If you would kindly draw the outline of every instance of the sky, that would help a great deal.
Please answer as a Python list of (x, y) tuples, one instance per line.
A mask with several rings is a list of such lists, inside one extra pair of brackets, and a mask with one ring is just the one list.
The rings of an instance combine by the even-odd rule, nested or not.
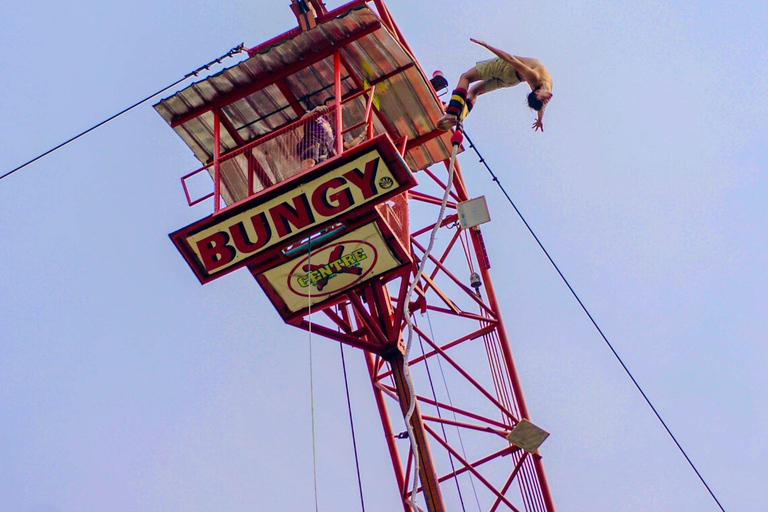
[[(391, 2), (387, 4), (425, 71), (442, 70), (451, 83), (489, 52), (469, 42), (471, 36), (518, 55), (539, 58), (553, 75), (554, 97), (546, 113), (543, 133), (534, 133), (522, 86), (481, 97), (465, 126), (525, 217), (728, 512), (765, 512), (768, 499), (768, 371), (768, 243), (768, 101), (768, 4), (761, 2), (502, 2)], [(285, 326), (249, 274), (243, 270), (201, 287), (166, 235), (208, 214), (209, 206), (187, 207), (178, 178), (198, 166), (188, 149), (148, 103), (0, 182), (0, 510), (17, 512), (311, 510), (314, 506), (307, 333)], [(493, 267), (492, 273), (531, 417), (551, 434), (541, 451), (557, 510), (676, 511), (719, 510), (503, 196), (471, 153), (460, 160), (470, 194), (487, 197), (493, 220), (483, 230)], [(296, 25), (286, 2), (141, 1), (123, 2), (7, 0), (0, 5), (0, 175), (243, 43), (251, 47)], [(319, 510), (360, 511), (337, 343), (315, 339), (313, 353)], [(350, 350), (347, 355), (367, 511), (398, 510), (396, 488), (361, 355)]]

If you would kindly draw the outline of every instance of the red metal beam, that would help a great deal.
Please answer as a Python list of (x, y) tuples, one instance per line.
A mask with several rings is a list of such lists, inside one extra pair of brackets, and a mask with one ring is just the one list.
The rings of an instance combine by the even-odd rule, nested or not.
[(387, 347), (389, 345), (389, 341), (380, 328), (375, 320), (362, 303), (362, 302), (355, 292), (350, 292), (348, 296), (358, 317), (363, 323), (372, 336), (378, 342), (379, 346), (376, 352), (380, 353), (382, 349)]
[(286, 99), (294, 111), (295, 114), (299, 117), (303, 116), (307, 112), (299, 103), (297, 99), (291, 90), (288, 84), (284, 78), (281, 79), (276, 81), (275, 84)]
[(436, 129), (432, 131), (420, 136), (413, 139), (408, 140), (406, 147), (406, 152), (434, 139), (446, 134), (446, 132), (441, 130)]
[[(457, 229), (450, 240), (438, 261), (442, 264), (445, 264), (445, 261), (450, 252), (461, 235), (461, 229)], [(437, 266), (430, 275), (430, 279), (434, 279), (439, 271), (440, 270)]]
[(415, 66), (415, 62), (410, 62), (405, 65), (392, 71), (381, 76), (370, 82), (369, 81), (369, 85), (374, 86), (387, 80), (412, 68)]
[(392, 324), (398, 329), (401, 329), (404, 322), (403, 315), (408, 305), (403, 304), (409, 285), (409, 281), (408, 277), (410, 274), (410, 267), (405, 267), (404, 273), (401, 277), (401, 281), (396, 300), (398, 306), (395, 310), (395, 317)]
[[(446, 350), (466, 341), (476, 339), (492, 331), (496, 328), (494, 325), (488, 325), (481, 328), (444, 345), (442, 348)], [(409, 360), (409, 365), (415, 365), (439, 353), (436, 351), (431, 351), (422, 356), (418, 356)]]
[(246, 142), (239, 133), (232, 123), (228, 116), (224, 115), (220, 115), (220, 121), (229, 135), (233, 138), (238, 147), (246, 144)]
[(220, 129), (221, 125), (220, 120), (221, 116), (220, 109), (216, 108), (213, 112), (214, 121), (213, 122), (214, 170), (214, 213), (220, 210), (220, 193), (221, 188), (220, 155)]
[[(429, 428), (422, 422), (418, 404), (417, 402), (410, 422), (419, 454), (419, 465), (418, 469), (427, 508), (429, 512), (442, 512), (446, 510), (429, 446), (425, 430)], [(397, 394), (403, 415), (408, 411), (411, 401), (410, 391), (406, 379), (406, 371), (403, 356), (400, 352), (395, 351), (390, 353), (387, 358), (393, 373)]]
[(441, 409), (447, 410), (463, 416), (493, 425), (501, 429), (509, 429), (508, 425), (493, 419), (486, 417), (480, 415), (445, 403), (434, 400), (424, 396), (419, 396), (418, 399), (420, 402), (438, 407)]
[[(447, 185), (441, 180), (433, 173), (427, 168), (422, 171), (432, 178), (444, 191)], [(449, 194), (453, 197), (456, 202), (462, 202), (462, 201), (454, 190), (456, 183), (458, 179), (458, 174), (455, 173), (454, 178), (454, 186)], [(455, 163), (458, 164), (458, 162)]]
[[(478, 298), (474, 292), (451, 273), (446, 267), (430, 254), (429, 259), (434, 263), (459, 287), (482, 308), (495, 318), (498, 318), (497, 310), (493, 309), (491, 305), (487, 305), (479, 298)], [(419, 248), (420, 250), (425, 251), (425, 248), (412, 237), (412, 244)], [(483, 281), (487, 283), (489, 280), (487, 273), (483, 275)]]
[[(476, 468), (488, 462), (497, 458), (513, 454), (518, 451), (520, 451), (520, 448), (515, 446), (508, 446), (496, 452), (471, 463), (470, 466)], [(469, 470), (467, 466), (465, 466), (457, 470), (439, 478), (443, 481), (454, 478), (454, 477), (466, 472)]]
[(504, 414), (505, 414), (516, 423), (518, 420), (512, 412), (495, 397), (489, 392), (451, 357), (440, 347), (420, 330), (418, 326), (414, 326), (414, 330), (446, 361), (474, 387)]
[[(441, 198), (440, 198), (411, 190), (407, 192), (408, 198), (414, 200), (422, 202), (429, 204), (441, 206), (442, 202)], [(448, 208), (449, 207), (455, 209), (457, 203), (448, 201), (446, 204)]]
[(425, 421), (429, 421), (446, 425), (454, 426), (471, 430), (481, 431), (481, 432), (494, 434), (500, 437), (505, 438), (509, 434), (509, 430), (496, 430), (488, 426), (484, 426), (462, 422), (445, 418), (426, 415), (422, 415), (422, 419)]
[(457, 314), (451, 310), (428, 304), (426, 309), (440, 313), (456, 316), (489, 324), (495, 324), (499, 322), (494, 319), (471, 313), (464, 311)]
[(334, 78), (334, 91), (336, 112), (335, 123), (335, 134), (336, 154), (339, 155), (344, 152), (342, 135), (343, 127), (343, 119), (341, 107), (341, 98), (342, 94), (341, 89), (341, 66), (340, 53), (338, 50), (333, 54)]
[[(353, 336), (338, 332), (321, 324), (311, 323), (311, 331), (318, 335), (344, 343), (353, 347), (362, 349), (371, 352), (379, 350), (379, 347), (369, 342), (364, 338)], [(293, 325), (295, 325), (303, 330), (310, 331), (310, 322), (304, 319), (303, 319)]]
[(373, 0), (379, 14), (402, 47), (411, 55), (413, 55), (412, 51), (405, 39), (399, 28), (394, 21), (388, 9), (383, 0)]
[(387, 339), (391, 341), (399, 339), (400, 331), (393, 322), (394, 318), (394, 313), (391, 302), (388, 295), (384, 293), (384, 285), (379, 281), (374, 281), (371, 286), (371, 294), (373, 297), (374, 303), (379, 314), (380, 323), (385, 332)]
[(431, 286), (434, 292), (443, 302), (447, 306), (456, 314), (460, 314), (460, 310), (458, 308), (450, 299), (436, 284), (431, 278), (424, 273), (422, 273), (421, 278), (426, 282), (426, 286), (422, 290), (424, 295)]
[[(436, 223), (431, 224), (411, 233), (411, 238), (417, 237), (427, 232), (431, 232), (434, 227)], [(441, 223), (441, 228), (457, 222), (458, 218), (458, 214), (453, 214), (445, 217)]]
[(321, 311), (329, 318), (347, 334), (349, 334), (352, 330), (351, 326), (345, 320), (340, 317), (330, 308), (325, 308)]

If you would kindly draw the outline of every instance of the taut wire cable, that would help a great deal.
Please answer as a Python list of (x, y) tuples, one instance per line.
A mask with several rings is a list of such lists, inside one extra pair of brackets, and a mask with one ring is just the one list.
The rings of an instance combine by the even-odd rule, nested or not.
[(344, 377), (344, 382), (347, 401), (354, 453), (359, 491), (361, 503), (362, 512), (365, 512), (364, 496), (363, 492), (357, 445), (351, 403), (348, 381), (346, 363), (345, 365), (344, 345), (343, 343), (339, 343), (341, 355), (341, 359)]
[(192, 76), (196, 76), (204, 70), (208, 70), (212, 66), (221, 62), (225, 59), (233, 56), (245, 50), (243, 42), (241, 44), (229, 50), (227, 53), (188, 73), (185, 76), (160, 90), (150, 95), (91, 127), (65, 141), (37, 156), (0, 176), (0, 181), (25, 167), (63, 147), (96, 129), (150, 100), (156, 96), (179, 84)]
[(726, 511), (707, 483), (652, 403), (595, 320), (571, 285), (552, 258), (507, 192), (499, 180), (468, 135), (464, 132), (466, 139), (479, 158), (479, 162), (483, 164), (506, 198), (548, 259), (581, 307), (589, 319), (644, 399), (699, 479), (722, 512)]

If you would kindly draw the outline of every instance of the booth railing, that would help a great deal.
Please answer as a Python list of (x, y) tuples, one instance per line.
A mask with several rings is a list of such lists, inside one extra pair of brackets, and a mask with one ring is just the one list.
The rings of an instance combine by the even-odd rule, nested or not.
[[(337, 106), (322, 107), (279, 129), (263, 136), (243, 146), (222, 154), (214, 154), (212, 161), (181, 177), (182, 186), (189, 206), (193, 206), (210, 198), (214, 199), (214, 214), (246, 200), (263, 190), (271, 187), (296, 175), (318, 163), (343, 151), (343, 141), (352, 137), (370, 139), (374, 136), (373, 110), (375, 87), (370, 87), (345, 98), (341, 103), (342, 123), (337, 123)], [(213, 180), (213, 190), (196, 198), (192, 198), (188, 181), (202, 172), (207, 172)], [(219, 140), (217, 125), (214, 125), (214, 140)], [(214, 151), (221, 145), (214, 143)]]

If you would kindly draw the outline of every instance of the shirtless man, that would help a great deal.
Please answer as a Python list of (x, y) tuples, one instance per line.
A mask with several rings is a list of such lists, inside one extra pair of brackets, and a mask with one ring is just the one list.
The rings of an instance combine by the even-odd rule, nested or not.
[[(532, 91), (527, 97), (530, 108), (537, 111), (537, 118), (532, 127), (534, 131), (543, 129), (542, 121), (545, 108), (552, 97), (552, 79), (549, 73), (538, 59), (515, 56), (493, 47), (482, 41), (471, 39), (469, 40), (484, 47), (496, 55), (495, 59), (478, 62), (476, 66), (461, 75), (457, 88), (453, 91), (450, 102), (445, 114), (437, 121), (437, 127), (442, 130), (448, 130), (469, 114), (478, 96), (500, 88), (511, 87), (523, 82), (527, 83)], [(478, 81), (471, 88), (467, 89), (471, 84)]]

